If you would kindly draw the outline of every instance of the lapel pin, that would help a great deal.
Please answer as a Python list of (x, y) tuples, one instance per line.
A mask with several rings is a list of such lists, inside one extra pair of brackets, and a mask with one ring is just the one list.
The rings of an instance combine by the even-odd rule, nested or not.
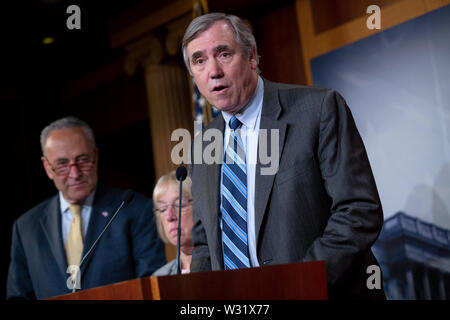
[(109, 213), (107, 211), (103, 211), (102, 214), (102, 216), (106, 218), (107, 216), (108, 218)]

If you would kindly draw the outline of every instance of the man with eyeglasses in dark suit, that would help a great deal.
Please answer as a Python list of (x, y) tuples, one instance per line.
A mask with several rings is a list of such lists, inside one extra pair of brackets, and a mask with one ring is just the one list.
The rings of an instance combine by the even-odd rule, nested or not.
[(42, 162), (47, 175), (54, 183), (59, 192), (53, 197), (39, 204), (20, 217), (14, 224), (10, 264), (7, 283), (7, 299), (40, 299), (70, 293), (74, 287), (82, 289), (86, 289), (126, 280), (148, 276), (165, 263), (164, 246), (158, 237), (152, 214), (152, 199), (136, 193), (121, 210), (79, 269), (79, 283), (70, 282), (71, 272), (79, 266), (81, 261), (124, 200), (125, 192), (98, 183), (98, 153), (92, 129), (84, 122), (71, 116), (57, 120), (45, 128), (41, 134)]

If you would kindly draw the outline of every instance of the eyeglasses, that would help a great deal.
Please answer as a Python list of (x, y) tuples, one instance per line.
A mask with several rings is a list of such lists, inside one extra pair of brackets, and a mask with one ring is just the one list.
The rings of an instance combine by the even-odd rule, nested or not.
[[(167, 214), (168, 210), (168, 209), (170, 206), (177, 210), (179, 210), (180, 207), (179, 202), (178, 202), (171, 204), (167, 205), (163, 205), (158, 208), (154, 209), (153, 211), (158, 214), (163, 215)], [(185, 211), (190, 204), (191, 204), (192, 200), (182, 200), (181, 206), (181, 210), (184, 211)]]
[(52, 165), (46, 156), (45, 158), (51, 168), (56, 174), (60, 176), (64, 176), (68, 175), (72, 166), (76, 166), (80, 171), (88, 172), (93, 168), (95, 161), (95, 157), (88, 155), (79, 155), (71, 164), (69, 159), (59, 159)]

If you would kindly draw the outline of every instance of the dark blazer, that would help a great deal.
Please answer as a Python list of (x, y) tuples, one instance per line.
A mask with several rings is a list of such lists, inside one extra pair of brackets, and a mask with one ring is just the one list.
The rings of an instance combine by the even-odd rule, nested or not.
[[(20, 298), (29, 299), (40, 299), (72, 292), (65, 283), (70, 275), (66, 273), (67, 265), (61, 229), (60, 197), (56, 195), (33, 208), (23, 215), (14, 223), (10, 265), (7, 283), (7, 299), (14, 299)], [(148, 276), (165, 263), (164, 245), (158, 238), (152, 211), (152, 203), (150, 199), (140, 194), (136, 193), (130, 203), (124, 205), (116, 217), (81, 267), (81, 290), (126, 280)], [(83, 254), (90, 248), (122, 201), (124, 191), (99, 185), (97, 189), (85, 240)]]
[[(384, 298), (383, 290), (368, 290), (366, 285), (367, 277), (366, 270), (369, 265), (378, 264), (370, 249), (378, 236), (383, 222), (382, 208), (374, 179), (364, 146), (349, 109), (341, 96), (332, 90), (272, 83), (264, 79), (264, 97), (260, 125), (260, 129), (279, 129), (279, 171), (274, 175), (261, 175), (259, 158), (256, 168), (255, 203), (256, 242), (258, 261), (261, 266), (309, 261), (326, 260), (328, 292), (330, 298)], [(194, 247), (191, 272), (223, 269), (223, 261), (220, 222), (220, 182), (221, 164), (195, 164), (190, 167), (193, 184), (192, 188), (194, 215), (193, 237)], [(224, 132), (224, 120), (220, 114), (207, 128), (215, 128)], [(206, 141), (203, 147), (212, 142)]]

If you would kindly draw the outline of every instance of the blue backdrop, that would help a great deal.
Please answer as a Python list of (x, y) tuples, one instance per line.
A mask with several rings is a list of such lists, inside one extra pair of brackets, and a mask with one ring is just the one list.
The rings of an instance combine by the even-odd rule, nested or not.
[(450, 299), (450, 81), (450, 5), (336, 50), (311, 61), (314, 85), (334, 89), (341, 93), (348, 103), (365, 144), (375, 177), (384, 209), (385, 223), (382, 233), (374, 248), (374, 252), (381, 263), (384, 274), (384, 283), (389, 299)]

